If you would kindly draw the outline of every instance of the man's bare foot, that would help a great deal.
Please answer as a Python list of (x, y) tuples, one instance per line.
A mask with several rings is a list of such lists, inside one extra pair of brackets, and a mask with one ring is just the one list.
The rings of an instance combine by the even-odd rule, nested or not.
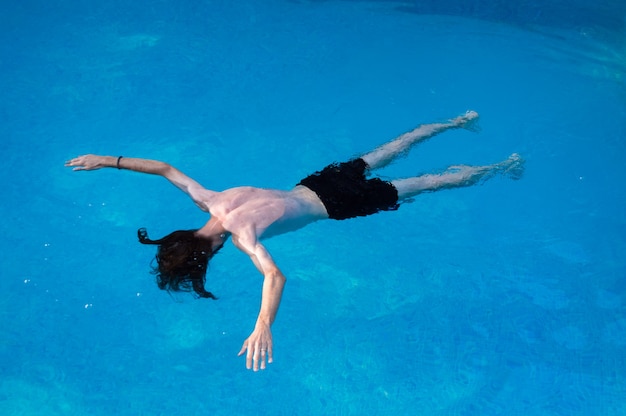
[(450, 166), (443, 174), (453, 174), (460, 178), (467, 183), (473, 183), (479, 180), (485, 180), (499, 173), (507, 176), (514, 180), (518, 180), (522, 178), (524, 171), (524, 160), (518, 153), (514, 153), (508, 158), (501, 162), (495, 164), (482, 166), (458, 165)]
[(509, 158), (502, 162), (497, 165), (500, 171), (514, 180), (518, 180), (522, 178), (524, 171), (524, 167), (525, 161), (518, 153), (513, 153)]
[(479, 116), (478, 112), (469, 109), (466, 113), (449, 121), (456, 127), (463, 128), (472, 131), (478, 131), (479, 129), (477, 123)]

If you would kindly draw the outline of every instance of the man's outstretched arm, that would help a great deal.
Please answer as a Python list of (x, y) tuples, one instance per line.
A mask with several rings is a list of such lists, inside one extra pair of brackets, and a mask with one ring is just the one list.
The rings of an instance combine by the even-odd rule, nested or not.
[(244, 342), (238, 355), (240, 356), (246, 353), (246, 367), (255, 371), (266, 369), (266, 363), (273, 363), (273, 342), (270, 328), (274, 321), (281, 301), (284, 285), (286, 281), (285, 277), (276, 265), (264, 246), (253, 238), (243, 238), (233, 235), (233, 243), (241, 250), (249, 254), (254, 264), (264, 276), (262, 291), (261, 306), (253, 332)]
[(73, 167), (73, 171), (91, 170), (95, 170), (103, 168), (115, 168), (162, 176), (191, 197), (197, 204), (204, 200), (202, 193), (210, 192), (203, 187), (197, 182), (180, 171), (167, 163), (155, 160), (136, 158), (92, 155), (90, 154), (74, 158), (66, 162), (64, 166)]

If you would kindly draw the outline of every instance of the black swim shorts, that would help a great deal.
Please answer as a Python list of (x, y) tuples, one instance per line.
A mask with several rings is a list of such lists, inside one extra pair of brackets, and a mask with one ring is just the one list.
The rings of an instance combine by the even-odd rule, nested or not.
[(390, 183), (377, 178), (367, 179), (365, 175), (367, 164), (363, 159), (357, 158), (348, 162), (332, 164), (300, 181), (297, 185), (303, 185), (315, 192), (323, 203), (331, 219), (341, 220), (361, 216), (367, 216), (378, 212), (398, 209), (398, 193), (395, 187)]

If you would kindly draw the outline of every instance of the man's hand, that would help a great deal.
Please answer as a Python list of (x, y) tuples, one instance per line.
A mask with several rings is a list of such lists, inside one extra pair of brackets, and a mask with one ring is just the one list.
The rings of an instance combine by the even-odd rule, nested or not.
[(70, 167), (74, 167), (73, 171), (86, 170), (94, 170), (99, 169), (105, 167), (109, 167), (115, 164), (116, 159), (112, 157), (108, 156), (100, 156), (88, 154), (88, 155), (79, 156), (70, 160), (65, 163), (65, 166)]
[(254, 371), (263, 370), (266, 368), (266, 358), (268, 363), (273, 363), (272, 346), (272, 337), (270, 327), (268, 324), (257, 322), (254, 330), (248, 339), (245, 340), (238, 356), (243, 355), (247, 349), (246, 360), (246, 369), (253, 369)]

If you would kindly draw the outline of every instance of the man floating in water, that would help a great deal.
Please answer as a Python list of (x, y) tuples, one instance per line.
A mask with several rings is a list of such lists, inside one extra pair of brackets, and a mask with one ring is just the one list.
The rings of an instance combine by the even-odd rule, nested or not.
[(263, 276), (261, 307), (253, 332), (244, 342), (238, 355), (246, 354), (246, 368), (255, 370), (264, 369), (273, 359), (273, 342), (270, 328), (276, 317), (286, 279), (260, 240), (298, 229), (318, 220), (327, 219), (340, 220), (398, 209), (400, 203), (407, 202), (420, 193), (473, 185), (502, 172), (518, 180), (523, 172), (523, 159), (515, 153), (502, 162), (483, 166), (456, 165), (439, 174), (429, 174), (387, 182), (377, 178), (366, 178), (372, 171), (385, 167), (397, 157), (406, 153), (412, 146), (448, 129), (463, 128), (469, 129), (479, 116), (475, 111), (468, 112), (447, 122), (422, 125), (360, 157), (344, 163), (332, 164), (300, 181), (293, 189), (287, 191), (247, 187), (232, 188), (220, 192), (207, 189), (169, 164), (158, 161), (135, 158), (89, 155), (79, 156), (65, 163), (77, 171), (110, 167), (163, 176), (189, 196), (201, 210), (210, 213), (210, 220), (199, 229), (176, 231), (158, 240), (150, 240), (145, 229), (138, 229), (139, 242), (158, 246), (155, 271), (159, 288), (174, 291), (194, 291), (198, 297), (217, 299), (204, 286), (208, 262), (224, 245), (230, 237), (237, 248), (246, 253)]

